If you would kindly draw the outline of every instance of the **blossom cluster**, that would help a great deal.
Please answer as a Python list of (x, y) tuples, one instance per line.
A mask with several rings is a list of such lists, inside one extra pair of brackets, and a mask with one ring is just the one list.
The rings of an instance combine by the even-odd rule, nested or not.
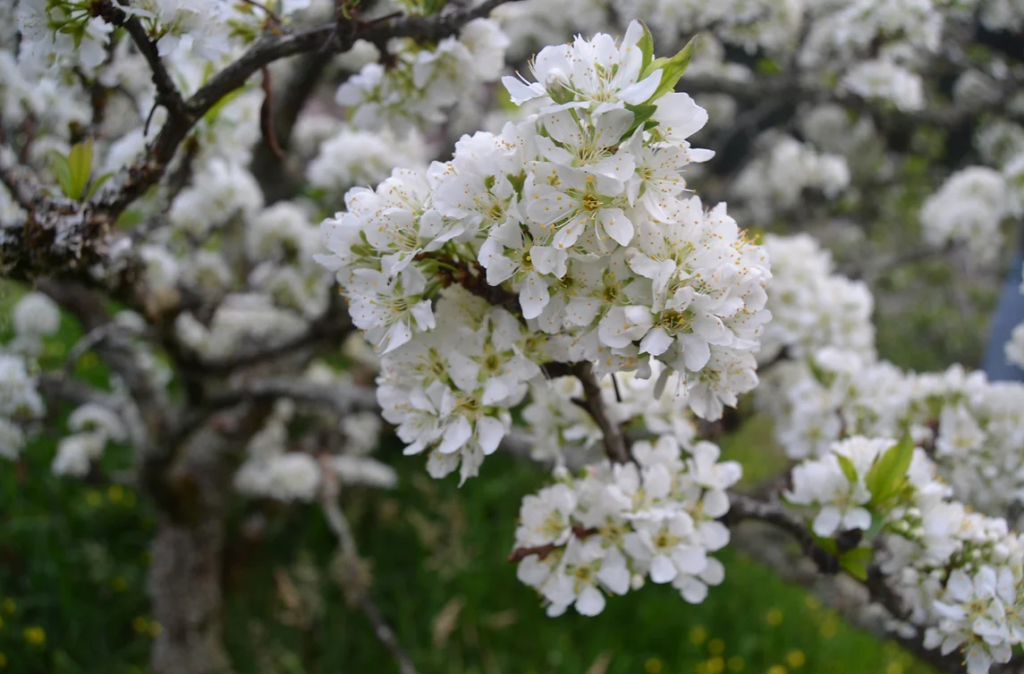
[[(170, 206), (170, 227), (158, 233), (143, 248), (150, 288), (171, 290), (182, 288), (202, 295), (222, 298), (211, 317), (203, 320), (186, 311), (176, 318), (175, 330), (179, 339), (192, 351), (208, 359), (224, 359), (241, 349), (278, 345), (301, 334), (311, 319), (322, 314), (328, 304), (328, 281), (312, 258), (319, 246), (319, 234), (307, 208), (292, 202), (280, 202), (262, 209), (262, 194), (251, 175), (244, 169), (213, 159), (200, 173), (194, 185), (182, 191)], [(241, 232), (241, 254), (209, 248), (190, 253), (190, 242), (198, 238), (230, 240)]]
[(405, 142), (399, 142), (386, 129), (379, 133), (375, 133), (343, 126), (318, 144), (318, 153), (308, 164), (306, 175), (309, 185), (324, 191), (326, 197), (340, 198), (350, 188), (356, 185), (375, 184), (385, 180), (394, 168), (425, 169), (427, 164), (423, 157), (426, 153), (422, 139), (413, 132)]
[(764, 243), (773, 261), (773, 279), (769, 305), (774, 317), (763, 338), (762, 358), (768, 361), (785, 348), (789, 360), (775, 364), (756, 393), (757, 404), (774, 418), (776, 439), (792, 459), (826, 455), (834, 442), (850, 436), (895, 437), (908, 429), (916, 446), (927, 449), (958, 498), (986, 512), (1003, 514), (1011, 503), (1024, 497), (1024, 465), (1019, 449), (1024, 438), (1024, 387), (1017, 383), (988, 381), (982, 372), (968, 373), (958, 365), (940, 373), (905, 372), (876, 356), (871, 321), (872, 296), (864, 285), (833, 273), (829, 256), (805, 234), (789, 237), (767, 235)]
[(377, 130), (386, 127), (403, 136), (411, 130), (444, 122), (447, 111), (463, 97), (485, 83), (496, 81), (504, 68), (506, 48), (509, 41), (495, 20), (477, 19), (465, 25), (457, 36), (445, 38), (435, 45), (425, 46), (410, 38), (389, 45), (389, 51), (394, 62), (389, 68), (378, 62), (369, 63), (340, 86), (336, 94), (336, 102), (350, 110), (352, 124), (359, 129)]
[(762, 402), (776, 417), (776, 436), (791, 457), (820, 456), (828, 452), (832, 442), (854, 434), (891, 438), (907, 428), (916, 445), (928, 451), (943, 478), (952, 486), (957, 497), (984, 512), (1003, 514), (1015, 500), (1024, 500), (1024, 458), (1019, 451), (1024, 434), (1024, 385), (1007, 382), (989, 382), (982, 372), (967, 373), (958, 365), (944, 372), (922, 374), (903, 372), (886, 361), (877, 361), (856, 353), (826, 347), (797, 362), (784, 364), (766, 380)]
[(377, 396), (385, 420), (395, 425), (398, 436), (406, 445), (405, 453), (410, 455), (428, 451), (427, 471), (439, 479), (459, 469), (462, 481), (477, 474), (484, 457), (494, 452), (511, 426), (511, 416), (508, 410), (522, 402), (527, 392), (527, 382), (540, 376), (538, 349), (542, 347), (513, 315), (504, 309), (491, 307), (488, 303), (458, 286), (453, 286), (442, 292), (436, 311), (436, 327), (381, 358), (381, 372), (378, 378)]
[(902, 111), (915, 111), (925, 107), (925, 99), (922, 79), (919, 75), (887, 59), (877, 59), (862, 62), (850, 69), (843, 78), (842, 83), (845, 88), (853, 93), (869, 99), (880, 99), (888, 101)]
[[(793, 488), (787, 495), (788, 502), (813, 514), (812, 531), (824, 540), (845, 532), (858, 532), (859, 546), (840, 553), (840, 560), (853, 574), (866, 575), (866, 564), (854, 562), (865, 551), (895, 593), (901, 605), (900, 615), (893, 615), (890, 627), (908, 638), (923, 631), (925, 648), (940, 649), (943, 655), (961, 650), (969, 674), (985, 674), (994, 662), (1008, 662), (1013, 647), (1024, 641), (1024, 591), (1024, 539), (1010, 530), (1004, 518), (979, 515), (950, 497), (954, 490), (937, 478), (935, 466), (924, 450), (891, 440), (855, 436), (833, 444), (820, 458), (806, 460), (793, 469)], [(878, 553), (869, 552), (877, 537)]]
[[(14, 335), (0, 350), (0, 456), (14, 460), (29, 437), (43, 430), (39, 423), (46, 411), (43, 397), (37, 387), (44, 354), (44, 339), (57, 334), (61, 320), (59, 308), (50, 298), (40, 292), (30, 292), (21, 298), (11, 313)], [(120, 378), (115, 375), (110, 378), (110, 391), (96, 392), (95, 399), (78, 405), (66, 420), (67, 433), (60, 440), (50, 468), (55, 475), (85, 476), (111, 443), (126, 443), (132, 440), (130, 428), (136, 420), (137, 410)], [(131, 337), (138, 332), (141, 316), (123, 310), (102, 328), (105, 332), (102, 338), (114, 340), (126, 348), (139, 372), (150, 378), (157, 386), (166, 387), (170, 377), (166, 365), (157, 360), (152, 353), (138, 348)]]
[(86, 403), (75, 410), (68, 418), (68, 429), (73, 432), (61, 439), (52, 466), (53, 474), (83, 477), (88, 473), (93, 462), (99, 459), (109, 443), (125, 443), (128, 439), (128, 428), (118, 413), (107, 407), (94, 403)]
[[(131, 3), (118, 4), (116, 10), (140, 21), (150, 35), (159, 37), (157, 44), (161, 56), (172, 57), (182, 51), (212, 62), (223, 56), (235, 45), (256, 38), (269, 11), (275, 11), (276, 16), (289, 17), (309, 7), (312, 0), (286, 0), (282, 2), (267, 2), (259, 0), (249, 3), (230, 0), (138, 0)], [(20, 0), (17, 4), (17, 26), (23, 38), (23, 45), (18, 58), (39, 71), (45, 71), (55, 66), (68, 67), (77, 66), (90, 73), (103, 64), (108, 55), (108, 49), (114, 34), (114, 26), (102, 15), (96, 16), (89, 4), (67, 0)]]
[(446, 474), (456, 469), (461, 451), (463, 477), (475, 474), (482, 457), (495, 449), (508, 425), (506, 408), (518, 403), (545, 363), (593, 362), (598, 375), (626, 370), (650, 378), (652, 357), (664, 364), (661, 387), (673, 371), (677, 390), (697, 414), (713, 420), (756, 384), (754, 351), (768, 318), (765, 288), (770, 277), (767, 258), (720, 205), (707, 211), (698, 197), (686, 197), (682, 173), (690, 162), (706, 160), (712, 153), (692, 148), (686, 139), (704, 125), (706, 114), (688, 95), (671, 91), (685, 64), (687, 52), (654, 62), (649, 33), (635, 21), (619, 43), (607, 34), (540, 51), (532, 66), (537, 83), (506, 76), (504, 83), (515, 104), (538, 100), (540, 112), (495, 134), (481, 132), (459, 140), (452, 161), (432, 164), (426, 173), (397, 169), (374, 190), (356, 187), (346, 195), (346, 210), (322, 224), (323, 241), (332, 254), (317, 259), (336, 273), (354, 320), (383, 356), (379, 399), (412, 454), (431, 448), (431, 473)]
[(828, 199), (836, 198), (850, 183), (850, 172), (844, 156), (819, 152), (810, 143), (803, 143), (790, 136), (769, 132), (758, 141), (766, 147), (764, 153), (747, 164), (737, 178), (733, 189), (739, 201), (745, 204), (749, 216), (761, 225), (768, 224), (776, 214), (794, 209), (800, 204), (804, 190), (818, 190)]
[(60, 311), (49, 298), (40, 293), (29, 293), (19, 300), (10, 315), (11, 325), (0, 326), (6, 331), (13, 327), (13, 334), (6, 344), (0, 344), (0, 457), (15, 460), (25, 443), (27, 430), (32, 430), (32, 424), (40, 419), (45, 411), (44, 401), (37, 388), (37, 359), (42, 349), (44, 338), (55, 333), (60, 325)]
[(1021, 206), (1008, 185), (1002, 173), (991, 168), (975, 166), (961, 170), (949, 177), (939, 190), (925, 201), (920, 213), (925, 241), (932, 246), (941, 247), (952, 241), (964, 242), (972, 254), (980, 263), (988, 263), (995, 259), (1001, 247), (1002, 239), (1000, 225), (1007, 217), (1021, 215)]
[(688, 35), (713, 27), (715, 33), (721, 39), (739, 47), (751, 54), (761, 49), (770, 54), (776, 54), (793, 45), (806, 11), (805, 3), (799, 0), (728, 0), (712, 3), (672, 0), (616, 0), (612, 4), (627, 16), (640, 16), (649, 17), (650, 24), (655, 27), (657, 37), (672, 44), (682, 35)]
[(771, 361), (785, 349), (788, 356), (799, 359), (820, 348), (830, 346), (867, 356), (874, 355), (873, 297), (865, 283), (851, 280), (835, 271), (831, 255), (811, 235), (801, 234), (790, 236), (766, 234), (762, 242), (772, 261), (773, 279), (770, 288), (768, 306), (773, 318), (762, 336), (762, 348), (758, 358), (763, 362)]
[(703, 602), (710, 587), (722, 583), (725, 567), (711, 555), (729, 544), (729, 531), (718, 519), (729, 511), (728, 489), (741, 477), (741, 468), (736, 462), (719, 462), (719, 448), (712, 443), (699, 442), (684, 449), (673, 435), (663, 435), (654, 442), (642, 441), (632, 445), (636, 463), (614, 464), (607, 461), (587, 467), (577, 478), (564, 469), (556, 471), (557, 483), (523, 499), (512, 557), (519, 562), (517, 577), (524, 583), (537, 589), (546, 602), (548, 615), (557, 617), (573, 605), (578, 613), (589, 616), (598, 615), (606, 605), (605, 594), (622, 595), (643, 586), (648, 578), (655, 584), (671, 584), (689, 604)]
[[(289, 426), (301, 416), (312, 412), (289, 400), (279, 400), (261, 427), (251, 438), (246, 449), (246, 458), (234, 476), (234, 488), (242, 494), (285, 501), (310, 502), (316, 498), (325, 479), (335, 480), (343, 486), (367, 486), (385, 489), (393, 487), (397, 481), (395, 470), (368, 455), (377, 445), (381, 427), (379, 415), (369, 412), (355, 412), (332, 422), (340, 436), (339, 451), (330, 451), (322, 447), (303, 447)], [(322, 385), (349, 386), (348, 379), (323, 362), (315, 362), (307, 369), (304, 379)]]

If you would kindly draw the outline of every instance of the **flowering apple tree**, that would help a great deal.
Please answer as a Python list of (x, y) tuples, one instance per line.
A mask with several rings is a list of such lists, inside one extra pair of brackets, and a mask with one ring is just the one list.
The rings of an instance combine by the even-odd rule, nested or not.
[[(52, 464), (54, 474), (103, 479), (97, 460), (114, 445), (132, 449), (132, 477), (160, 512), (150, 579), (154, 614), (162, 626), (151, 662), (158, 674), (231, 671), (220, 637), (220, 562), (228, 501), (235, 495), (319, 504), (351, 563), (359, 553), (339, 503), (346, 485), (392, 486), (394, 470), (371, 455), (381, 433), (391, 430), (434, 479), (489, 480), (487, 456), (507, 451), (551, 472), (548, 486), (523, 498), (509, 560), (549, 615), (601, 613), (607, 602), (649, 584), (670, 586), (685, 606), (711, 600), (726, 571), (716, 557), (743, 521), (760, 520), (794, 538), (822, 575), (844, 574), (859, 583), (880, 629), (943, 672), (1024, 672), (1024, 539), (1016, 532), (1024, 496), (1024, 384), (991, 382), (959, 365), (940, 373), (906, 372), (877, 356), (872, 286), (841, 274), (827, 249), (802, 229), (838, 214), (900, 227), (893, 204), (907, 202), (906, 178), (924, 156), (929, 190), (914, 201), (922, 255), (957, 257), (971, 273), (1000, 260), (1007, 222), (1024, 214), (1024, 4), (1010, 0), (722, 0), (483, 0), (19, 0), (0, 6), (0, 273), (18, 294), (0, 355), (0, 456), (14, 462), (69, 409)], [(792, 462), (784, 479), (753, 495), (736, 490), (743, 466), (722, 458), (717, 442), (755, 408), (773, 419), (775, 438)], [(405, 674), (416, 670), (364, 587), (358, 601)], [(69, 321), (82, 333), (62, 363), (47, 356), (43, 344)], [(90, 352), (110, 371), (102, 388), (77, 377), (76, 362)], [(1007, 359), (1024, 365), (1023, 327), (1006, 346)]]

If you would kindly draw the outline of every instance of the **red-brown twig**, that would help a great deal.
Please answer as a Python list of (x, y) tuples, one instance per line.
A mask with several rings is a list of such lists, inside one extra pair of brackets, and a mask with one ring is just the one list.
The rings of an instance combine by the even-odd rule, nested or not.
[[(565, 547), (566, 543), (560, 544), (549, 543), (544, 545), (520, 548), (514, 549), (506, 560), (511, 563), (516, 563), (529, 556), (535, 555), (541, 560), (545, 559), (548, 555), (558, 549)], [(597, 529), (591, 528), (583, 528), (582, 526), (574, 524), (571, 529), (574, 536), (578, 539), (584, 539), (592, 535), (597, 533)]]

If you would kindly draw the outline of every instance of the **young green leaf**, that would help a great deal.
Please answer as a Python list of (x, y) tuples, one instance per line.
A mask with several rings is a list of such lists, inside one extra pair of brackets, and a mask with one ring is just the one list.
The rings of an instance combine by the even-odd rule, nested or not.
[(914, 446), (910, 436), (905, 434), (898, 443), (890, 448), (876, 459), (865, 479), (866, 486), (872, 495), (871, 505), (879, 505), (898, 495), (906, 482), (906, 474), (913, 457)]
[(51, 159), (51, 168), (63, 194), (69, 198), (75, 198), (73, 194), (73, 188), (70, 165), (66, 157), (57, 152), (53, 152)]
[(661, 79), (658, 87), (647, 103), (652, 103), (666, 94), (675, 90), (676, 85), (686, 70), (693, 56), (696, 46), (697, 36), (693, 37), (677, 54), (669, 59), (660, 58), (651, 62), (641, 75), (641, 80), (657, 70), (661, 70)]
[(642, 56), (641, 73), (645, 72), (647, 68), (650, 64), (653, 58), (654, 46), (654, 38), (645, 22), (640, 22), (643, 28), (643, 34), (637, 46), (641, 49)]
[(816, 381), (826, 387), (826, 388), (830, 386), (833, 378), (832, 374), (826, 371), (817, 364), (814, 359), (809, 357), (806, 360), (809, 370)]
[(857, 471), (851, 460), (845, 456), (837, 453), (835, 455), (845, 476), (850, 483), (857, 483)]
[(89, 187), (84, 199), (90, 199), (107, 180), (114, 175), (113, 172), (108, 172), (101, 175), (94, 179)]
[(93, 143), (91, 139), (72, 147), (67, 159), (70, 175), (70, 185), (71, 193), (67, 195), (76, 200), (81, 199), (89, 182), (92, 172), (93, 154)]
[(863, 538), (868, 541), (872, 540), (880, 533), (886, 522), (885, 517), (876, 513), (872, 513), (872, 521), (868, 530), (864, 532)]
[(868, 566), (871, 562), (873, 558), (873, 550), (869, 547), (857, 547), (843, 554), (840, 558), (840, 566), (854, 577), (862, 581), (867, 580), (867, 574)]
[(630, 138), (640, 126), (642, 124), (646, 124), (656, 111), (658, 106), (648, 103), (637, 105), (627, 105), (625, 108), (634, 114), (634, 121), (627, 131), (623, 134), (620, 140), (624, 141)]

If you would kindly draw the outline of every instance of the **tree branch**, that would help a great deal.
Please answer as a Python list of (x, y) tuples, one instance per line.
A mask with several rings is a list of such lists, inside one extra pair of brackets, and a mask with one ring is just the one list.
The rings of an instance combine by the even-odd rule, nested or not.
[(0, 181), (7, 187), (16, 203), (26, 210), (31, 210), (37, 208), (43, 195), (42, 188), (32, 170), (18, 163), (17, 156), (13, 149), (5, 145), (0, 147)]
[(320, 384), (293, 378), (282, 377), (256, 380), (212, 396), (198, 409), (187, 414), (172, 433), (169, 444), (171, 448), (178, 446), (212, 417), (222, 411), (247, 402), (258, 402), (271, 403), (279, 399), (288, 399), (300, 404), (324, 408), (340, 418), (355, 411), (379, 411), (374, 389), (348, 384)]
[(152, 71), (152, 79), (157, 91), (156, 103), (165, 107), (171, 116), (185, 117), (189, 115), (185, 102), (160, 56), (156, 45), (149, 37), (145, 28), (136, 16), (129, 17), (120, 7), (110, 0), (99, 0), (97, 11), (104, 20), (113, 25), (123, 27), (129, 34)]
[[(721, 521), (731, 528), (743, 521), (760, 521), (771, 525), (790, 535), (800, 544), (803, 554), (813, 562), (821, 574), (830, 575), (837, 574), (841, 567), (837, 557), (818, 546), (804, 522), (790, 513), (779, 503), (759, 500), (736, 492), (729, 492), (730, 510)], [(909, 615), (909, 609), (891, 587), (877, 565), (868, 566), (866, 580), (857, 579), (868, 594), (870, 601), (882, 606), (894, 619), (903, 620)], [(903, 647), (940, 670), (952, 674), (962, 674), (965, 670), (962, 660), (955, 652), (945, 657), (939, 650), (923, 648), (923, 635), (907, 639), (895, 633), (888, 635)]]
[[(143, 368), (137, 353), (139, 346), (126, 339), (114, 339), (110, 338), (116, 331), (105, 332), (107, 338), (96, 341), (92, 347), (108, 367), (123, 380), (143, 418), (148, 438), (160, 438), (170, 424), (170, 403), (167, 397), (167, 392), (155, 386), (148, 372)], [(47, 295), (76, 318), (84, 331), (88, 334), (103, 330), (112, 323), (103, 301), (97, 294), (80, 285), (43, 278), (38, 285), (38, 289)]]
[(593, 371), (593, 366), (589, 361), (572, 365), (572, 372), (582, 384), (584, 392), (584, 400), (576, 401), (591, 416), (602, 432), (605, 452), (609, 459), (615, 463), (628, 463), (633, 461), (629, 439), (619, 426), (610, 419), (603, 397), (602, 392)]
[[(38, 188), (30, 185), (22, 200), (33, 205), (25, 221), (0, 228), (0, 273), (17, 280), (28, 280), (42, 275), (72, 273), (82, 275), (90, 266), (110, 263), (111, 257), (111, 235), (118, 217), (128, 206), (162, 178), (178, 148), (198, 121), (220, 100), (243, 85), (253, 74), (274, 61), (293, 55), (321, 50), (331, 53), (347, 52), (359, 38), (378, 44), (394, 38), (411, 37), (435, 42), (455, 33), (467, 22), (487, 15), (499, 5), (517, 0), (486, 0), (475, 7), (447, 9), (434, 16), (387, 17), (378, 21), (349, 21), (344, 32), (334, 23), (294, 33), (261, 37), (243, 55), (212, 78), (179, 107), (169, 87), (174, 81), (164, 77), (160, 60), (152, 61), (154, 80), (170, 99), (168, 118), (142, 159), (120, 173), (113, 188), (99, 201), (80, 204), (45, 199)], [(120, 275), (110, 283), (122, 284), (127, 280)]]

